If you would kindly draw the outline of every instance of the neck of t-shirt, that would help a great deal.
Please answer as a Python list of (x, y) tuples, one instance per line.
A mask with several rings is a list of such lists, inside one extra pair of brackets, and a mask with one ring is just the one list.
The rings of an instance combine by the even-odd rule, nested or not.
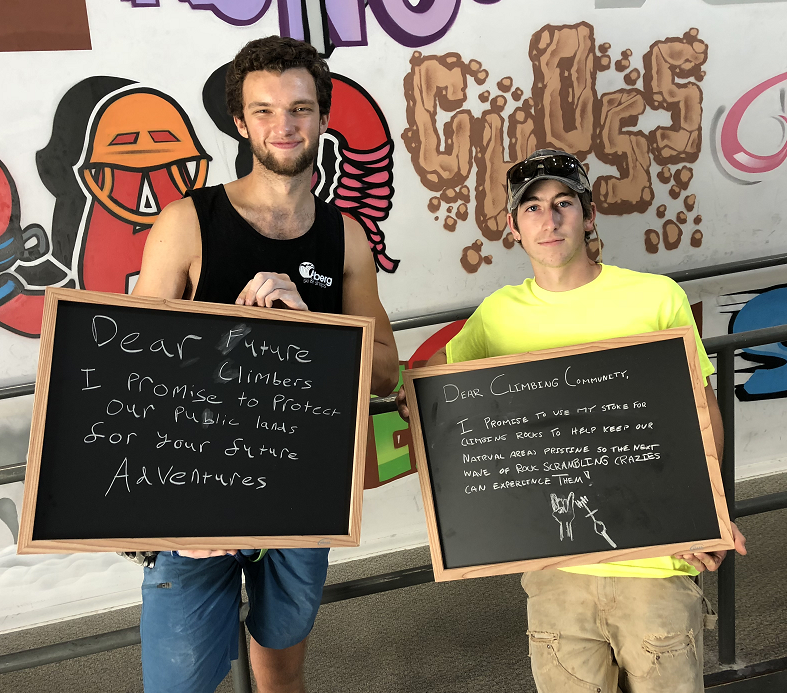
[(543, 291), (554, 293), (562, 293), (575, 290), (592, 282), (601, 274), (602, 264), (588, 262), (588, 264), (575, 265), (571, 267), (554, 268), (534, 267), (534, 282)]

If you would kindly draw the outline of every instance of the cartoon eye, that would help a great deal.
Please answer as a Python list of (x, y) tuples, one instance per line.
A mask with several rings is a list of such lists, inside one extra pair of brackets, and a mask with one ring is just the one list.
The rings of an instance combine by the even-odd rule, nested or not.
[(130, 133), (125, 133), (117, 134), (110, 143), (110, 146), (115, 145), (136, 144), (138, 140), (139, 136), (139, 132), (134, 132)]
[(151, 138), (155, 143), (178, 142), (180, 141), (173, 133), (168, 130), (162, 130), (158, 131), (148, 131)]

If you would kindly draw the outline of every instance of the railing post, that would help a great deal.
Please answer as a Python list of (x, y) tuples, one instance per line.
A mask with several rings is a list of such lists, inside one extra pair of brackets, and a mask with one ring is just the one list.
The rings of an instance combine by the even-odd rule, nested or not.
[[(728, 510), (731, 520), (735, 521), (735, 439), (734, 348), (728, 347), (719, 350), (717, 361), (718, 370), (717, 383), (719, 405), (724, 427), (724, 447), (722, 467), (722, 477)], [(722, 564), (718, 572), (719, 654), (719, 663), (724, 664), (734, 664), (736, 655), (735, 629), (735, 552), (731, 550)]]

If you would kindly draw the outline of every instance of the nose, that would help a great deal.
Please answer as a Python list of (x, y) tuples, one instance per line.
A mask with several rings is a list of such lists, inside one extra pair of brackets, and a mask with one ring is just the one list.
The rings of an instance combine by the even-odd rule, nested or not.
[(294, 123), (294, 119), (292, 115), (289, 111), (284, 111), (276, 118), (275, 128), (274, 130), (277, 135), (284, 136), (291, 135), (295, 130)]
[(561, 218), (560, 210), (553, 207), (551, 207), (545, 211), (543, 219), (543, 229), (550, 232), (559, 229)]

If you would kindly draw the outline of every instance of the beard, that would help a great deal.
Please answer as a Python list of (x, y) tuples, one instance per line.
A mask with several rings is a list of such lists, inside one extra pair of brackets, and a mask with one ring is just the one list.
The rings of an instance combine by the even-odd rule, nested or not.
[(284, 163), (278, 160), (273, 152), (269, 150), (263, 150), (258, 143), (250, 141), (250, 148), (255, 158), (261, 165), (272, 173), (283, 176), (290, 177), (294, 177), (313, 167), (319, 148), (319, 137), (293, 161), (289, 163)]

